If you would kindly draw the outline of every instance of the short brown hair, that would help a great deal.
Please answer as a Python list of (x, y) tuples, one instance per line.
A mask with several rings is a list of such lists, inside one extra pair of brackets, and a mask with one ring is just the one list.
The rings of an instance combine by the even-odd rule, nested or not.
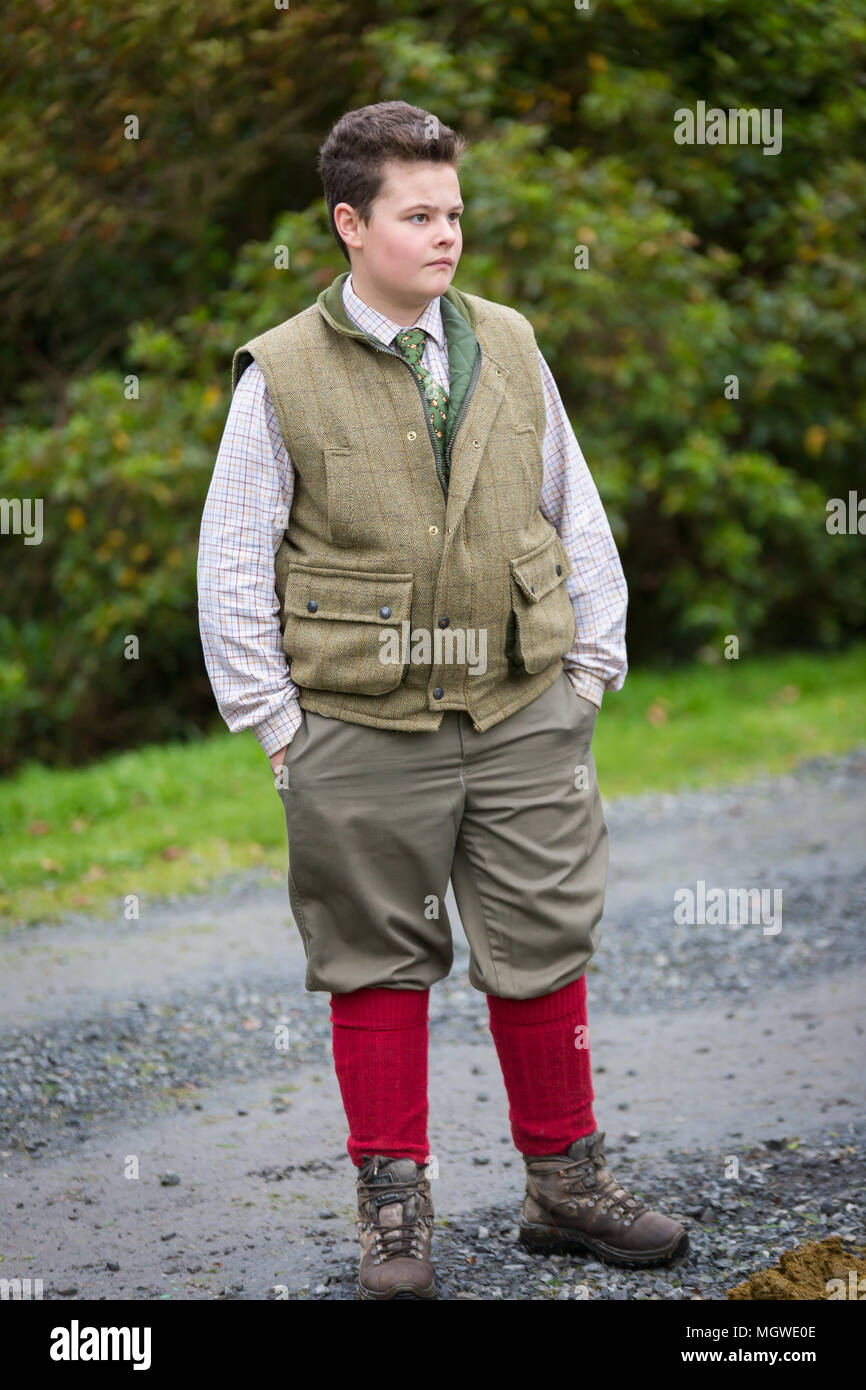
[(318, 155), (318, 170), (321, 176), (333, 235), (346, 260), (351, 264), (348, 249), (337, 231), (334, 219), (334, 208), (341, 202), (349, 203), (364, 222), (369, 221), (373, 202), (381, 190), (383, 179), (383, 164), (390, 159), (441, 162), (456, 166), (467, 148), (467, 140), (427, 111), (399, 100), (368, 105), (345, 113), (332, 128)]

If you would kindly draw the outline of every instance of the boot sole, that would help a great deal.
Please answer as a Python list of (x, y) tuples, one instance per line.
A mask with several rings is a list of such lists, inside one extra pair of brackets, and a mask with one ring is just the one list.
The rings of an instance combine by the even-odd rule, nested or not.
[(437, 1300), (438, 1296), (435, 1280), (426, 1290), (420, 1290), (408, 1285), (397, 1286), (393, 1289), (386, 1292), (379, 1292), (367, 1289), (359, 1281), (357, 1286), (359, 1299), (370, 1301), (400, 1300), (423, 1301)]
[(613, 1249), (604, 1243), (575, 1231), (533, 1223), (522, 1222), (519, 1229), (519, 1237), (522, 1244), (531, 1251), (545, 1253), (568, 1253), (575, 1250), (588, 1250), (607, 1262), (626, 1267), (665, 1263), (684, 1256), (689, 1251), (689, 1238), (685, 1231), (672, 1246), (648, 1251), (625, 1252)]

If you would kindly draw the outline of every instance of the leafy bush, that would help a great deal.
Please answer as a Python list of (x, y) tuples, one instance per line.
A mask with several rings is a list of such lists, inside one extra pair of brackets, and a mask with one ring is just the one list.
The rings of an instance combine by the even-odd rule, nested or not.
[[(857, 487), (866, 414), (862, 218), (866, 180), (855, 117), (862, 103), (857, 62), (866, 22), (840, 0), (783, 0), (758, 10), (745, 0), (663, 0), (650, 11), (635, 0), (613, 0), (589, 16), (540, 3), (439, 6), (421, 17), (413, 0), (285, 12), (239, 12), (223, 0), (193, 21), (163, 0), (151, 0), (136, 13), (136, 48), (125, 47), (110, 11), (77, 1), (39, 13), (61, 40), (53, 55), (24, 5), (12, 0), (13, 41), (32, 58), (3, 98), (17, 130), (0, 142), (2, 169), (44, 171), (0, 216), (12, 317), (3, 349), (17, 382), (0, 447), (0, 498), (42, 497), (46, 532), (41, 546), (2, 535), (6, 602), (0, 624), (0, 714), (8, 737), (1, 759), (82, 760), (126, 743), (191, 735), (215, 712), (200, 650), (195, 592), (196, 543), (202, 507), (229, 402), (230, 355), (239, 343), (307, 306), (342, 268), (312, 176), (315, 148), (340, 110), (396, 95), (429, 108), (474, 139), (462, 169), (464, 249), (456, 286), (516, 306), (531, 319), (605, 503), (629, 581), (629, 660), (671, 662), (717, 653), (729, 633), (748, 651), (842, 645), (863, 630), (866, 613), (863, 537), (826, 533), (826, 501)], [(784, 151), (774, 158), (751, 146), (679, 147), (673, 140), (674, 110), (696, 103), (783, 109)], [(100, 166), (117, 140), (114, 117), (141, 89), (145, 61), (166, 78), (143, 168)], [(205, 112), (219, 113), (231, 158), (221, 149), (222, 189), (192, 203), (181, 170), (202, 179), (215, 150)], [(55, 257), (47, 318), (39, 257), (68, 240), (64, 228), (86, 185), (92, 195), (72, 254)], [(68, 113), (98, 81), (110, 82), (78, 143), (70, 142)], [(35, 54), (46, 67), (54, 113), (47, 121), (37, 97)], [(43, 370), (55, 321), (62, 339), (58, 368)], [(289, 271), (273, 268), (276, 246), (290, 248)], [(101, 230), (120, 200), (116, 239)], [(128, 400), (128, 375), (139, 376), (139, 398)], [(586, 247), (587, 269), (575, 269), (575, 247)], [(139, 640), (138, 660), (125, 657), (130, 635)], [(36, 230), (21, 230), (25, 202)], [(196, 81), (184, 83), (186, 50)], [(78, 65), (68, 63), (80, 31)], [(328, 67), (333, 83), (310, 77)]]

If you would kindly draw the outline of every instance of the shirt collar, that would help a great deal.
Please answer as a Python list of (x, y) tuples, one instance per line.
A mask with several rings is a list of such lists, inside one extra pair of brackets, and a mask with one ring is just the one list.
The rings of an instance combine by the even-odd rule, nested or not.
[[(386, 345), (390, 346), (396, 334), (404, 329), (407, 325), (396, 323), (368, 305), (354, 292), (351, 271), (344, 282), (342, 291), (343, 303), (350, 318)], [(414, 326), (424, 329), (443, 350), (446, 345), (439, 297), (433, 297), (418, 318)]]

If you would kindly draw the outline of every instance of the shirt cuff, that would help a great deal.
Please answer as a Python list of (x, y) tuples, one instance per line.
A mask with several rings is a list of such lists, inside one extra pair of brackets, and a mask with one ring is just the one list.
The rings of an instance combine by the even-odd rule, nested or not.
[(264, 753), (269, 757), (283, 749), (289, 744), (302, 723), (303, 711), (296, 698), (293, 698), (278, 712), (255, 727), (254, 731)]
[(580, 695), (601, 709), (605, 686), (604, 681), (599, 677), (581, 668), (566, 668), (568, 676), (576, 693)]

